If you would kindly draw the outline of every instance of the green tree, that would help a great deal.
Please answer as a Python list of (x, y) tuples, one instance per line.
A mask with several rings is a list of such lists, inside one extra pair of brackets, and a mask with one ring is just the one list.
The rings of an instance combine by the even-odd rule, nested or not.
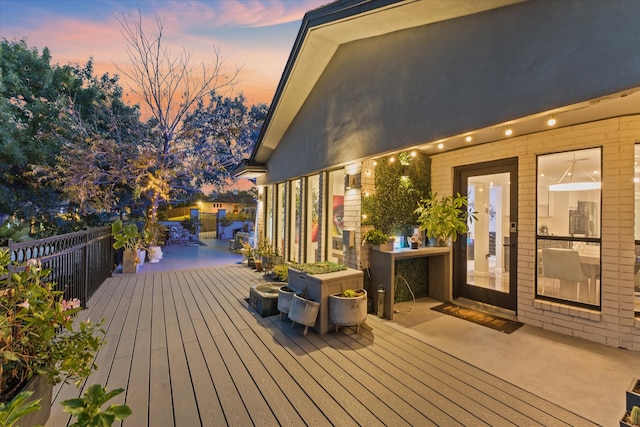
[(232, 178), (231, 173), (243, 160), (249, 158), (267, 114), (268, 108), (265, 104), (260, 104), (249, 107), (245, 106), (245, 97), (241, 94), (233, 99), (212, 93), (207, 106), (200, 100), (196, 109), (186, 116), (179, 138), (182, 148), (181, 164), (188, 165), (188, 169), (183, 170), (184, 185), (190, 185), (200, 189), (205, 184), (213, 185), (213, 191), (218, 191), (225, 187)]
[(0, 55), (0, 159), (0, 213), (15, 214), (21, 217), (28, 217), (56, 207), (60, 200), (59, 193), (52, 188), (40, 184), (33, 166), (44, 165), (53, 165), (61, 143), (55, 136), (59, 123), (58, 114), (63, 104), (60, 94), (74, 79), (70, 69), (65, 67), (52, 67), (50, 63), (51, 57), (46, 47), (40, 55), (36, 48), (28, 48), (24, 40), (12, 42), (2, 39)]
[(182, 180), (174, 172), (177, 147), (177, 134), (184, 118), (204, 97), (217, 90), (234, 85), (238, 75), (237, 69), (233, 72), (225, 72), (219, 52), (216, 48), (211, 65), (204, 64), (195, 71), (191, 61), (191, 54), (185, 50), (176, 55), (169, 50), (164, 41), (164, 24), (156, 14), (155, 28), (148, 30), (143, 23), (142, 15), (139, 10), (137, 19), (129, 20), (123, 15), (119, 21), (121, 25), (121, 32), (126, 42), (126, 50), (130, 60), (129, 67), (118, 68), (120, 72), (132, 81), (131, 91), (140, 98), (144, 109), (152, 117), (158, 134), (157, 145), (149, 150), (156, 156), (148, 157), (147, 174), (145, 185), (138, 188), (152, 199), (152, 218), (155, 217), (160, 200), (171, 198), (171, 191), (180, 190), (179, 186), (174, 185)]

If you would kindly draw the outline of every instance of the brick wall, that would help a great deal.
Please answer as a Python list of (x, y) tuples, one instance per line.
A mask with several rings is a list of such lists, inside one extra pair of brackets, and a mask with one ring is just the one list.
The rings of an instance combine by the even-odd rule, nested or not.
[[(432, 189), (441, 194), (453, 194), (453, 167), (518, 156), (518, 275), (518, 317), (523, 323), (613, 346), (640, 350), (640, 320), (634, 318), (633, 305), (633, 274), (635, 257), (634, 234), (634, 144), (640, 141), (640, 116), (629, 116), (562, 128), (520, 137), (516, 136), (501, 141), (432, 156)], [(601, 282), (602, 302), (601, 311), (573, 307), (565, 304), (535, 299), (536, 249), (536, 155), (602, 146), (602, 263)]]

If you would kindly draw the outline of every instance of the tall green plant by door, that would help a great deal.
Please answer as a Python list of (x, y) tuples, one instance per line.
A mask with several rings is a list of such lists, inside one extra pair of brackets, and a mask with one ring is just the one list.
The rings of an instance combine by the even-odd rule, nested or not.
[(427, 194), (430, 186), (430, 170), (431, 162), (428, 156), (422, 153), (418, 153), (414, 156), (406, 152), (398, 154), (398, 161), (390, 161), (390, 156), (378, 158), (375, 168), (375, 193), (362, 196), (362, 212), (366, 218), (361, 224), (366, 225), (371, 225), (387, 234), (402, 234), (407, 236), (412, 234), (412, 228), (416, 223), (415, 207), (419, 200)]
[(475, 213), (469, 209), (467, 196), (463, 196), (459, 193), (454, 196), (442, 196), (439, 200), (437, 193), (429, 192), (428, 197), (421, 199), (414, 213), (418, 215), (418, 222), (421, 230), (425, 230), (426, 234), (429, 239), (436, 238), (440, 245), (446, 245), (449, 240), (456, 241), (458, 235), (463, 234), (468, 232), (468, 224), (469, 220), (477, 220)]

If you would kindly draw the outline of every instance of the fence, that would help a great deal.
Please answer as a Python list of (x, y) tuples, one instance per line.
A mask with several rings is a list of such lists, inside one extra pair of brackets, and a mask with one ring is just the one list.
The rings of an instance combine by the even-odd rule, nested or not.
[(11, 255), (11, 260), (22, 265), (30, 259), (39, 259), (43, 268), (52, 270), (50, 280), (56, 283), (56, 290), (64, 291), (63, 297), (68, 300), (74, 298), (79, 298), (83, 306), (104, 281), (107, 277), (111, 276), (113, 269), (113, 255), (111, 226), (99, 228), (47, 238), (35, 241), (15, 243), (9, 240), (8, 249)]

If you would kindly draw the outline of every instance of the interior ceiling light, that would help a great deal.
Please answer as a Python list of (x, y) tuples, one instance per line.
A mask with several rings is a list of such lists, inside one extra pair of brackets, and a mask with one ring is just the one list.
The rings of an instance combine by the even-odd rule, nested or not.
[(468, 135), (470, 136), (466, 136), (465, 141), (467, 142), (471, 142), (473, 138), (471, 137), (473, 136)]
[(510, 127), (506, 127), (505, 131), (505, 135), (507, 136), (511, 136), (513, 133), (512, 129)]
[[(549, 186), (549, 191), (576, 191), (600, 189), (601, 187), (601, 182), (597, 180), (577, 162), (587, 160), (586, 158), (582, 159), (576, 159), (574, 154), (574, 158), (571, 162), (571, 164), (564, 173), (558, 182)], [(573, 181), (576, 176), (576, 172), (578, 173), (582, 172), (583, 180), (579, 181)]]
[(547, 124), (549, 126), (554, 126), (557, 122), (554, 115), (553, 115), (548, 119)]

